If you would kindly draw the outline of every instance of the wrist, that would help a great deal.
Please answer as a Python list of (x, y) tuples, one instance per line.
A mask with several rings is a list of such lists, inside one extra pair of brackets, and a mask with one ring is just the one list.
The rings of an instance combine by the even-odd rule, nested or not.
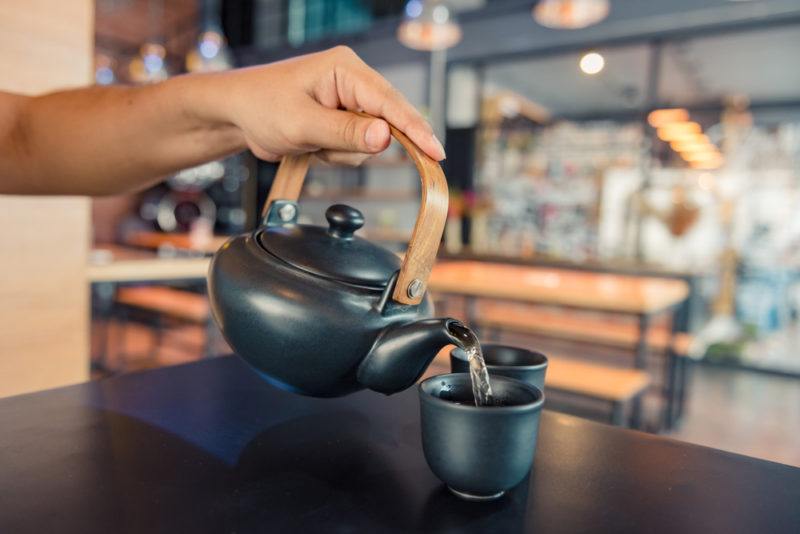
[(170, 79), (162, 84), (170, 102), (179, 111), (180, 123), (188, 132), (205, 134), (217, 142), (222, 142), (229, 146), (231, 152), (242, 150), (246, 148), (245, 138), (241, 130), (234, 121), (229, 98), (225, 88), (225, 73), (210, 73), (178, 76)]

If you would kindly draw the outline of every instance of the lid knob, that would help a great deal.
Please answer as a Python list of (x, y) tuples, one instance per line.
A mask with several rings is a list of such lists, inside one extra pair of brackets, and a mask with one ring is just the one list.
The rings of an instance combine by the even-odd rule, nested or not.
[(342, 204), (336, 204), (329, 207), (326, 211), (325, 216), (329, 224), (328, 234), (334, 237), (344, 239), (352, 239), (353, 233), (362, 227), (365, 221), (362, 213), (358, 210), (350, 206)]

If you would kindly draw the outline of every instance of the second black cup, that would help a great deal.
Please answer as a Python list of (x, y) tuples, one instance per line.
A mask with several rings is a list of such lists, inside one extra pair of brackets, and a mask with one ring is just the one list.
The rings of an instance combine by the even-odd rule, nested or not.
[[(521, 348), (497, 344), (482, 344), (481, 346), (485, 362), (490, 375), (497, 375), (513, 378), (534, 386), (544, 391), (545, 376), (548, 363), (547, 357), (542, 353)], [(451, 370), (455, 373), (469, 373), (469, 364), (465, 352), (459, 348), (454, 348), (450, 353)]]

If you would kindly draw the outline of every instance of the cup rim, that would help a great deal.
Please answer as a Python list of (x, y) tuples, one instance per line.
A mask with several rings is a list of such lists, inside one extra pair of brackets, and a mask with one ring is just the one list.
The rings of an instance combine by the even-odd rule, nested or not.
[[(487, 343), (480, 345), (484, 348), (487, 347), (496, 347), (521, 351), (533, 354), (537, 354), (543, 357), (544, 361), (538, 364), (524, 365), (502, 365), (486, 363), (487, 369), (509, 369), (528, 370), (532, 371), (541, 369), (547, 367), (549, 361), (546, 355), (542, 352), (510, 345), (502, 344)], [(467, 361), (462, 357), (455, 352), (458, 351), (465, 352), (460, 347), (453, 347), (449, 354), (451, 357), (456, 358), (461, 361)]]
[(417, 387), (420, 398), (426, 401), (453, 409), (473, 412), (476, 411), (482, 412), (489, 411), (492, 413), (515, 413), (531, 411), (535, 411), (541, 408), (545, 400), (545, 394), (541, 389), (526, 382), (510, 377), (497, 375), (491, 377), (491, 381), (510, 382), (516, 386), (526, 389), (538, 397), (535, 401), (523, 404), (517, 404), (509, 406), (476, 406), (456, 403), (447, 401), (435, 396), (424, 390), (424, 385), (431, 381), (452, 378), (471, 380), (468, 373), (447, 373), (432, 376), (418, 383)]

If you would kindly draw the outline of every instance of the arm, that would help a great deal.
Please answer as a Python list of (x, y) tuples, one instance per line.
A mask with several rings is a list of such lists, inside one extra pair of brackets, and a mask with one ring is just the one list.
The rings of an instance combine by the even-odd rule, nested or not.
[(363, 118), (340, 110), (360, 110), (381, 117), (398, 127), (433, 158), (441, 160), (445, 152), (420, 114), (384, 79), (347, 48), (341, 47), (269, 65), (212, 74), (180, 76), (159, 84), (136, 87), (94, 87), (30, 97), (0, 92), (0, 193), (33, 194), (111, 194), (146, 187), (172, 172), (249, 148), (260, 158), (275, 161), (287, 154), (313, 152), (328, 161), (354, 163), (387, 147), (390, 140), (389, 128), (384, 120)]

